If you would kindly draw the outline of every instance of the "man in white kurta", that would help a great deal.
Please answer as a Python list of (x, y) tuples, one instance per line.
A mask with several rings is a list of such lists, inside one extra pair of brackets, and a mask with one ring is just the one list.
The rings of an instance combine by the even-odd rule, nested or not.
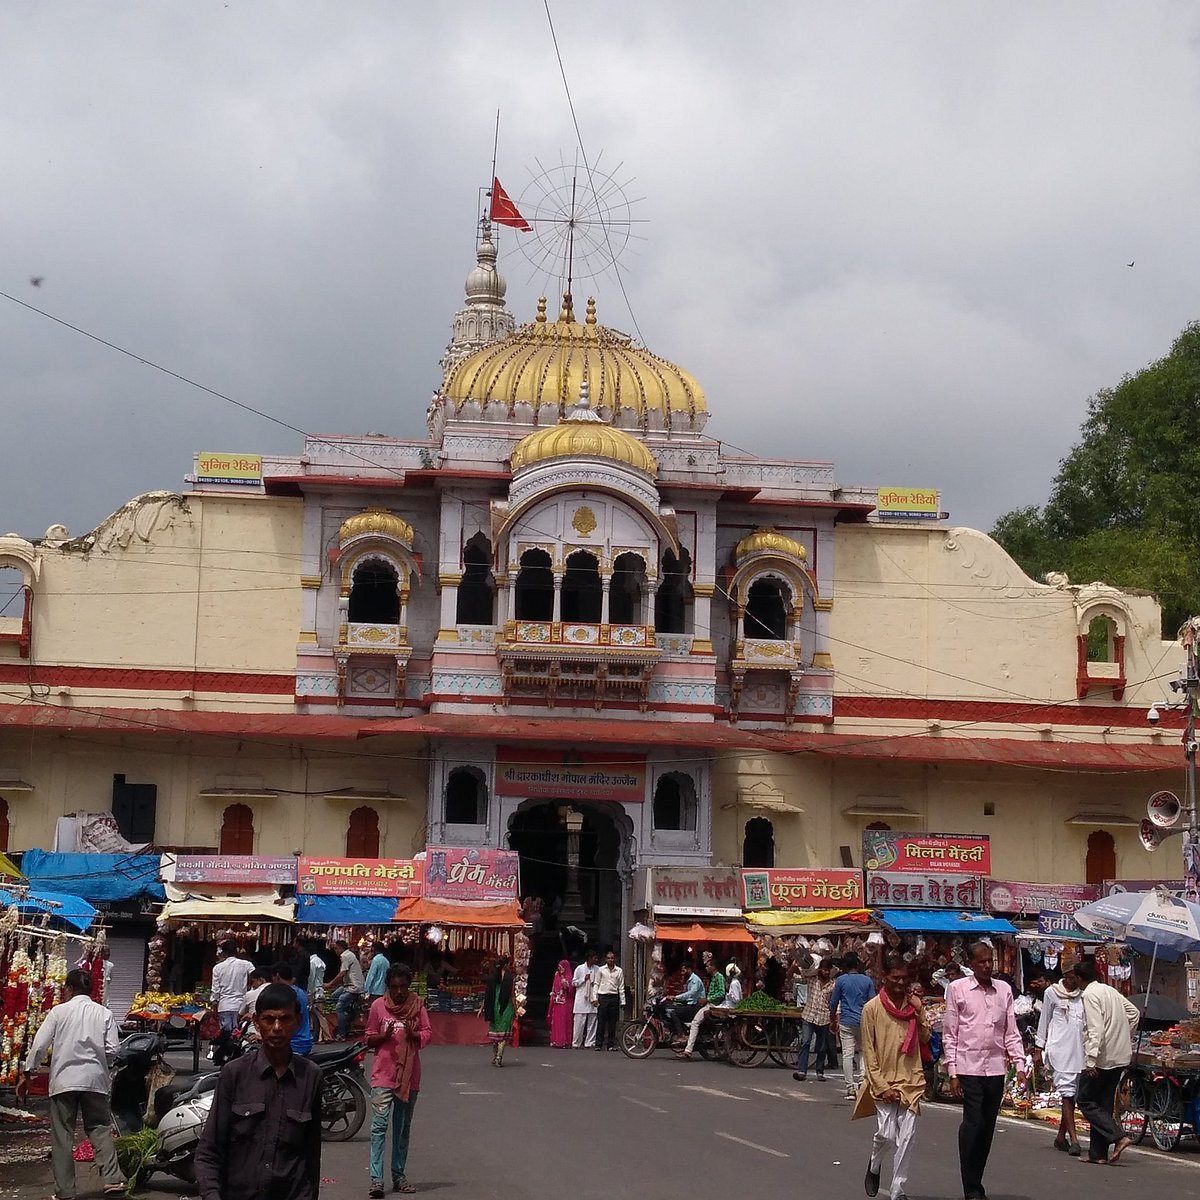
[(1083, 1002), (1078, 980), (1072, 971), (1067, 970), (1059, 982), (1053, 984), (1044, 991), (1042, 1009), (1036, 1036), (1035, 1061), (1042, 1060), (1051, 1072), (1054, 1086), (1062, 1098), (1062, 1112), (1059, 1129), (1054, 1144), (1056, 1148), (1076, 1157), (1081, 1153), (1076, 1130), (1075, 1109), (1079, 1076), (1085, 1065)]
[(598, 970), (595, 951), (588, 951), (584, 962), (577, 966), (573, 974), (574, 999), (573, 1004), (573, 1048), (595, 1048), (598, 1009), (595, 998), (596, 975)]

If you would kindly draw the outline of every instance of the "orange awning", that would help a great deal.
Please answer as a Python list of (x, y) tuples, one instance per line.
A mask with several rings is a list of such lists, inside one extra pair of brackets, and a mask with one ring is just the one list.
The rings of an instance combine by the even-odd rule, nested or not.
[(440, 924), (460, 926), (477, 926), (523, 928), (524, 923), (514, 902), (491, 905), (457, 904), (449, 902), (417, 898), (399, 899), (394, 921), (398, 923)]
[(752, 934), (742, 925), (730, 925), (694, 923), (689, 925), (671, 925), (663, 923), (656, 923), (655, 930), (656, 939), (662, 941), (737, 943), (755, 944)]

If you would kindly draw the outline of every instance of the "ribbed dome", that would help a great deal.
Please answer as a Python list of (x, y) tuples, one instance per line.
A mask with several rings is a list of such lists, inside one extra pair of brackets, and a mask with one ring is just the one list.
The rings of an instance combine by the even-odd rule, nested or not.
[(806, 549), (800, 542), (769, 527), (761, 527), (737, 543), (735, 551), (735, 559), (739, 562), (753, 554), (766, 552), (793, 558), (804, 562), (807, 557)]
[(456, 410), (472, 400), (484, 410), (496, 405), (511, 414), (522, 404), (536, 413), (546, 404), (556, 408), (564, 416), (585, 378), (590, 382), (593, 406), (603, 414), (602, 419), (618, 425), (647, 427), (649, 414), (660, 414), (662, 426), (700, 430), (708, 413), (703, 390), (690, 373), (634, 343), (631, 337), (597, 324), (594, 301), (589, 299), (585, 324), (576, 322), (569, 293), (557, 322), (547, 322), (545, 298), (539, 301), (537, 318), (500, 341), (473, 352), (448, 371), (441, 392)]
[(506, 282), (496, 268), (497, 250), (491, 238), (490, 225), (485, 225), (477, 248), (477, 265), (468, 274), (465, 287), (467, 305), (503, 303), (506, 292)]
[(559, 424), (539, 430), (525, 437), (514, 447), (510, 462), (514, 474), (526, 467), (553, 459), (602, 458), (629, 466), (650, 476), (657, 473), (657, 462), (645, 445), (633, 435), (605, 423), (588, 405), (589, 388), (586, 378), (581, 385), (579, 402)]
[(343, 544), (354, 537), (366, 534), (377, 534), (394, 538), (411, 550), (413, 539), (413, 529), (409, 523), (385, 509), (376, 507), (367, 509), (343, 522), (339, 530), (338, 541)]

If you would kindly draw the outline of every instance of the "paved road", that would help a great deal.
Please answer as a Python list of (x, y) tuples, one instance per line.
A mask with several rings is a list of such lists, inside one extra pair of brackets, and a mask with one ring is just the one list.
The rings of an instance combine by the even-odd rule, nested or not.
[[(493, 1069), (488, 1049), (452, 1048), (425, 1051), (422, 1092), (416, 1113), (409, 1174), (420, 1193), (444, 1200), (539, 1200), (569, 1193), (573, 1200), (683, 1200), (793, 1196), (827, 1199), (863, 1196), (862, 1180), (873, 1121), (850, 1122), (850, 1107), (836, 1082), (795, 1084), (787, 1071), (766, 1067), (748, 1071), (700, 1061), (680, 1062), (664, 1052), (641, 1064), (618, 1054), (528, 1048), (509, 1052), (504, 1069)], [(1200, 1192), (1200, 1147), (1193, 1140), (1171, 1157), (1152, 1151), (1131, 1151), (1116, 1168), (1092, 1167), (1052, 1150), (1052, 1131), (1037, 1123), (1001, 1120), (986, 1181), (992, 1200), (1100, 1200), (1127, 1196), (1131, 1187), (1147, 1197)], [(961, 1195), (957, 1171), (957, 1109), (932, 1104), (923, 1108), (909, 1193), (911, 1200), (953, 1200)], [(325, 1147), (323, 1197), (332, 1200), (363, 1200), (368, 1186), (366, 1128), (353, 1142)], [(161, 1196), (181, 1197), (187, 1189), (156, 1176)]]

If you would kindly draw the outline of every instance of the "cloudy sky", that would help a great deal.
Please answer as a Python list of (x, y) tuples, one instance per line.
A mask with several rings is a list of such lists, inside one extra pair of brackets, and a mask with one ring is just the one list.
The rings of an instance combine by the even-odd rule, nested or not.
[[(709, 433), (761, 454), (834, 460), (843, 484), (938, 485), (955, 520), (987, 527), (1007, 508), (1042, 501), (1093, 392), (1161, 355), (1199, 308), (1200, 242), (1194, 229), (1200, 179), (1200, 9), (1185, 3), (631, 3), (551, 4), (587, 156), (619, 171), (645, 239), (623, 261), (632, 319), (612, 278), (595, 282), (602, 322), (641, 332), (649, 347), (694, 371), (710, 397)], [(0, 9), (0, 291), (306, 430), (418, 435), (471, 257), (478, 188), (489, 178), (495, 110), (502, 110), (499, 177), (520, 198), (540, 168), (575, 158), (576, 141), (541, 0), (446, 4), (217, 0), (160, 3), (9, 0)], [(136, 492), (179, 485), (195, 450), (297, 452), (300, 439), (0, 297), (0, 527), (38, 536), (54, 521), (83, 532)], [(519, 321), (556, 281), (535, 275), (506, 233), (502, 266)]]

